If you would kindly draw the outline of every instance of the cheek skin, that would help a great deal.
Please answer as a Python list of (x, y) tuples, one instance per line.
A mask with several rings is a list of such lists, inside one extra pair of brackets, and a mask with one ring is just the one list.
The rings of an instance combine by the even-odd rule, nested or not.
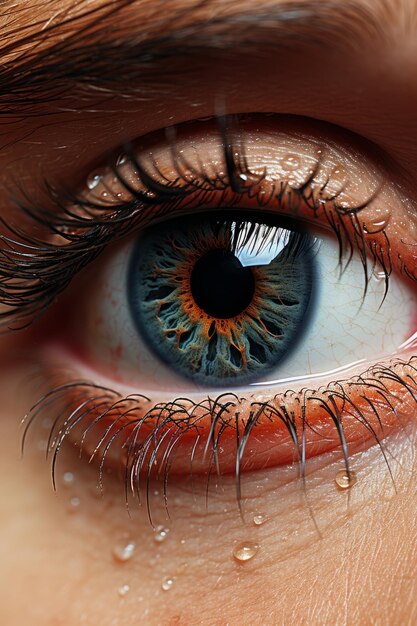
[[(400, 463), (391, 462), (397, 493), (393, 489), (387, 468), (376, 448), (351, 457), (358, 482), (347, 492), (337, 490), (333, 481), (341, 460), (311, 463), (304, 496), (300, 483), (294, 480), (294, 469), (277, 468), (245, 475), (243, 485), (244, 522), (239, 515), (234, 494), (234, 481), (225, 477), (211, 482), (207, 511), (203, 480), (197, 479), (194, 495), (189, 484), (172, 485), (169, 492), (171, 520), (167, 520), (160, 497), (151, 502), (154, 522), (170, 528), (166, 541), (157, 544), (143, 508), (139, 510), (135, 501), (131, 506), (132, 518), (126, 512), (120, 487), (115, 476), (106, 476), (103, 500), (90, 495), (97, 476), (96, 470), (82, 464), (73, 456), (62, 456), (58, 472), (74, 471), (75, 485), (65, 488), (60, 481), (57, 496), (52, 492), (42, 453), (33, 445), (22, 463), (16, 455), (21, 433), (17, 425), (23, 408), (17, 405), (17, 396), (25, 406), (30, 399), (24, 397), (26, 371), (10, 368), (1, 375), (0, 458), (4, 477), (0, 501), (2, 566), (9, 573), (0, 593), (0, 622), (10, 625), (82, 624), (109, 626), (116, 622), (122, 626), (138, 623), (170, 625), (177, 624), (241, 624), (243, 615), (247, 623), (287, 623), (290, 615), (292, 623), (335, 624), (346, 610), (360, 623), (413, 623), (416, 617), (415, 594), (416, 539), (415, 486), (417, 475), (414, 451), (417, 437), (415, 425), (386, 443)], [(114, 562), (111, 549), (126, 535), (138, 545), (132, 559), (124, 563)], [(260, 549), (252, 560), (239, 565), (232, 557), (233, 547), (242, 542), (258, 543)], [(68, 500), (76, 495), (81, 503), (77, 513), (68, 513)], [(266, 521), (261, 527), (253, 525), (253, 515), (265, 515)], [(171, 591), (162, 591), (163, 579), (175, 578)], [(122, 598), (117, 590), (126, 583), (131, 590)]]

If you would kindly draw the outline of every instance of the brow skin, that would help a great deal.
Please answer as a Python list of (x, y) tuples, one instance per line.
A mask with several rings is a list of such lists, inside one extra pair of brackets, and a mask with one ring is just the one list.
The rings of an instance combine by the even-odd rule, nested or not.
[[(161, 11), (161, 3), (154, 2), (154, 11), (149, 12), (149, 3), (136, 0), (120, 0), (116, 3), (107, 1), (92, 5), (82, 0), (75, 3), (78, 9), (86, 7), (74, 15), (67, 11), (55, 15), (56, 1), (50, 0), (51, 14), (48, 21), (28, 22), (28, 12), (24, 13), (14, 4), (0, 15), (0, 20), (9, 24), (3, 27), (0, 48), (0, 113), (11, 115), (30, 115), (35, 105), (60, 101), (77, 88), (105, 94), (119, 89), (121, 84), (134, 86), (135, 96), (146, 97), (164, 77), (165, 59), (196, 62), (231, 49), (241, 48), (256, 50), (261, 46), (272, 46), (276, 49), (299, 46), (318, 45), (334, 48), (364, 37), (381, 38), (380, 17), (358, 1), (318, 0), (295, 2), (275, 2), (262, 9), (234, 1), (201, 0), (185, 9), (177, 0), (163, 3), (167, 10), (172, 4), (172, 10)], [(132, 10), (136, 19), (132, 23)]]

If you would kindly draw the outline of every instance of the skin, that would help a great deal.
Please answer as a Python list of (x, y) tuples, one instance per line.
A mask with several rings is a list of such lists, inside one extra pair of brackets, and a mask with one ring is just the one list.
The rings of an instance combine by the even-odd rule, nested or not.
[[(334, 479), (341, 466), (340, 450), (310, 460), (305, 491), (293, 466), (275, 467), (245, 474), (242, 521), (236, 502), (234, 479), (228, 475), (212, 481), (206, 510), (205, 477), (197, 478), (194, 490), (186, 476), (171, 483), (169, 521), (160, 498), (152, 498), (153, 521), (170, 529), (166, 540), (158, 544), (145, 511), (133, 501), (129, 518), (117, 473), (105, 476), (103, 498), (96, 497), (97, 469), (81, 462), (69, 447), (60, 458), (57, 490), (55, 494), (39, 443), (47, 437), (47, 430), (37, 429), (22, 463), (19, 453), (22, 430), (19, 420), (37, 398), (33, 377), (33, 361), (42, 355), (42, 334), (32, 330), (2, 335), (0, 346), (0, 460), (2, 477), (0, 504), (0, 561), (5, 580), (0, 589), (0, 622), (12, 626), (23, 624), (43, 625), (218, 624), (412, 624), (417, 622), (416, 590), (417, 548), (416, 485), (417, 481), (415, 404), (409, 405), (401, 425), (386, 440), (393, 482), (377, 446), (355, 452), (351, 457), (358, 482), (348, 491), (337, 490)], [(76, 93), (73, 106), (51, 118), (27, 117), (14, 124), (3, 118), (0, 170), (4, 179), (0, 199), (4, 218), (16, 213), (4, 186), (17, 177), (36, 198), (39, 193), (38, 176), (47, 170), (52, 179), (62, 177), (75, 185), (84, 179), (97, 160), (124, 141), (167, 125), (214, 114), (220, 97), (224, 97), (227, 113), (268, 112), (297, 115), (331, 123), (356, 134), (381, 155), (384, 171), (411, 208), (416, 206), (417, 153), (417, 4), (414, 0), (370, 1), (357, 6), (370, 9), (378, 24), (379, 40), (357, 30), (354, 45), (343, 48), (335, 42), (332, 56), (315, 46), (305, 55), (302, 45), (280, 53), (279, 75), (270, 75), (275, 59), (268, 50), (229, 52), (228, 63), (215, 63), (209, 54), (204, 63), (204, 81), (198, 71), (181, 72), (181, 63), (172, 62), (172, 73), (182, 79), (171, 82), (164, 97), (147, 101), (98, 99), (90, 94), (91, 105), (78, 114)], [(144, 32), (153, 25), (144, 18), (148, 2), (135, 3), (126, 9), (126, 32), (139, 22)], [(45, 21), (57, 14), (56, 3), (34, 2), (31, 11), (18, 17), (32, 28), (33, 12)], [(250, 7), (252, 3), (225, 0), (200, 8), (201, 20), (212, 10), (220, 13)], [(257, 555), (247, 563), (237, 563), (231, 552), (241, 541), (259, 544)], [(128, 538), (136, 543), (135, 555), (123, 564), (113, 557), (113, 547)], [(408, 210), (402, 217), (414, 238), (415, 219)], [(65, 470), (74, 472), (75, 482), (68, 488), (61, 479)], [(162, 581), (174, 577), (172, 589), (163, 591)], [(255, 527), (253, 516), (265, 515), (266, 523)], [(72, 497), (79, 497), (80, 507), (69, 505)], [(126, 583), (130, 589), (124, 596), (118, 590)], [(167, 10), (181, 7), (181, 0), (176, 0)], [(269, 1), (263, 4), (270, 8), (280, 3)], [(2, 18), (5, 29), (9, 18)]]

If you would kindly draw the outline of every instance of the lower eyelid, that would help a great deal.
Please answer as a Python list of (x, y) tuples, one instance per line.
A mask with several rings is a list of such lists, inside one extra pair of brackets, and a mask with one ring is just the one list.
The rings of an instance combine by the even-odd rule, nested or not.
[[(63, 446), (74, 445), (99, 466), (114, 466), (128, 474), (133, 485), (140, 490), (144, 475), (159, 476), (181, 474), (207, 474), (216, 469), (222, 473), (238, 473), (298, 462), (301, 472), (309, 458), (338, 449), (348, 468), (348, 455), (377, 443), (383, 448), (382, 440), (394, 429), (404, 425), (417, 401), (417, 356), (408, 360), (398, 359), (388, 364), (374, 365), (360, 375), (313, 390), (288, 391), (269, 397), (256, 397), (247, 393), (225, 393), (191, 399), (179, 398), (168, 401), (148, 398), (134, 394), (127, 396), (93, 383), (81, 382), (64, 369), (55, 387), (40, 400), (29, 415), (28, 426), (34, 425), (46, 415), (54, 421), (48, 450), (54, 465)], [(51, 372), (47, 365), (45, 374), (50, 386)]]

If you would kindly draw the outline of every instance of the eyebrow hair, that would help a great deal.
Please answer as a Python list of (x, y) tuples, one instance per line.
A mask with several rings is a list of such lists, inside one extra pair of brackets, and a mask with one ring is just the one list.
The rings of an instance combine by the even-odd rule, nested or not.
[[(357, 0), (312, 0), (279, 2), (266, 9), (242, 8), (241, 3), (223, 2), (224, 11), (213, 0), (201, 0), (181, 10), (177, 7), (175, 12), (166, 11), (161, 17), (161, 6), (155, 2), (155, 12), (141, 21), (141, 12), (147, 4), (136, 0), (119, 0), (116, 4), (108, 0), (92, 8), (75, 14), (52, 12), (56, 0), (50, 0), (51, 14), (47, 21), (19, 24), (19, 11), (15, 3), (1, 17), (8, 15), (12, 26), (3, 33), (0, 52), (0, 113), (10, 115), (30, 115), (35, 105), (65, 100), (73, 93), (74, 88), (113, 95), (121, 84), (127, 85), (126, 91), (144, 98), (158, 87), (158, 79), (168, 78), (161, 61), (187, 59), (187, 70), (192, 56), (194, 63), (203, 62), (209, 54), (218, 55), (227, 51), (245, 48), (255, 53), (260, 47), (273, 46), (277, 49), (298, 46), (319, 45), (333, 48), (350, 45), (365, 37), (381, 40), (381, 27), (378, 12)], [(136, 28), (124, 23), (123, 13), (133, 7), (138, 12)], [(218, 6), (208, 20), (205, 12), (213, 6)], [(78, 0), (72, 7), (81, 7), (86, 2)]]

